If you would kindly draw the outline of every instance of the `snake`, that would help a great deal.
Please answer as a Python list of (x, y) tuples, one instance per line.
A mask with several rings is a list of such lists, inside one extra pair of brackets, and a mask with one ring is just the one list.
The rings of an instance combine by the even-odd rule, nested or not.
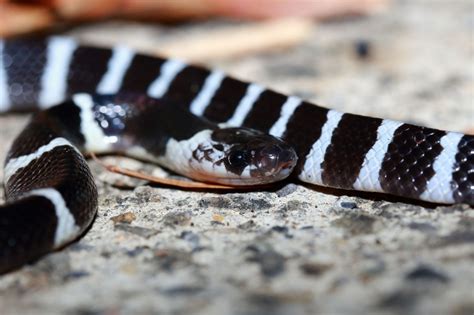
[(0, 113), (34, 111), (32, 118), (10, 147), (4, 166), (4, 187), (6, 204), (0, 206), (0, 274), (16, 269), (72, 242), (82, 235), (92, 223), (98, 209), (98, 194), (92, 173), (84, 156), (90, 153), (118, 153), (157, 163), (175, 172), (199, 181), (248, 186), (272, 183), (287, 178), (318, 186), (388, 194), (438, 204), (474, 204), (474, 136), (404, 123), (396, 121), (340, 112), (313, 104), (298, 97), (281, 94), (256, 83), (243, 82), (222, 72), (188, 64), (178, 59), (168, 59), (142, 54), (122, 45), (107, 48), (84, 45), (72, 38), (63, 36), (2, 39), (0, 43)]

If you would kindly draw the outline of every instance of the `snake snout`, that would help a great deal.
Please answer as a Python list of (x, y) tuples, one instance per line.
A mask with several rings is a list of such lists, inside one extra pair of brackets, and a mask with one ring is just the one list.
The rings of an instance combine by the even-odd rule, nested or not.
[(297, 155), (292, 147), (282, 142), (275, 144), (270, 144), (262, 148), (258, 153), (257, 161), (258, 160), (257, 165), (260, 173), (267, 175), (273, 175), (284, 178), (289, 175), (296, 164), (297, 160)]

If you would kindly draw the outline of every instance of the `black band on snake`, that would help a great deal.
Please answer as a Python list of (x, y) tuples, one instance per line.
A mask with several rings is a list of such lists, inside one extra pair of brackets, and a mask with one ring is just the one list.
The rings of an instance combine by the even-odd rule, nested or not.
[(253, 83), (249, 84), (226, 76), (221, 71), (210, 71), (175, 60), (169, 60), (137, 54), (123, 46), (110, 49), (81, 46), (71, 38), (52, 37), (44, 39), (15, 39), (0, 41), (0, 112), (40, 109), (15, 141), (8, 154), (5, 164), (4, 181), (7, 203), (0, 207), (0, 273), (16, 268), (74, 240), (91, 224), (97, 210), (97, 191), (89, 168), (82, 153), (121, 153), (158, 163), (176, 172), (197, 180), (235, 185), (253, 185), (278, 181), (290, 175), (304, 182), (337, 188), (379, 192), (438, 203), (466, 203), (474, 206), (474, 136), (449, 132), (387, 120), (342, 113), (311, 104), (296, 97), (283, 95)]

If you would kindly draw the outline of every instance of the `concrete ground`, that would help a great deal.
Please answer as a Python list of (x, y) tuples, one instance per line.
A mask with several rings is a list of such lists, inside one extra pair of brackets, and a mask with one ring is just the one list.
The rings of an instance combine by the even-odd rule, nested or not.
[[(234, 314), (239, 315), (304, 314), (474, 314), (474, 209), (464, 205), (438, 207), (380, 195), (341, 192), (293, 183), (284, 183), (270, 190), (241, 193), (192, 192), (151, 186), (142, 181), (126, 179), (108, 174), (95, 163), (91, 162), (100, 192), (99, 214), (89, 232), (76, 243), (29, 266), (0, 278), (0, 314)], [(340, 21), (315, 26), (310, 40), (292, 49), (209, 62), (209, 67), (218, 67), (239, 78), (259, 82), (282, 92), (299, 95), (316, 102), (339, 110), (406, 121), (439, 128), (466, 132), (474, 127), (474, 3), (470, 0), (418, 0), (414, 1), (398, 1), (390, 12), (369, 18)], [(108, 22), (74, 29), (68, 32), (82, 38), (105, 38), (112, 42), (138, 42), (152, 48), (184, 35), (206, 36), (206, 30), (228, 26), (226, 22), (195, 23), (181, 26), (153, 26), (127, 22)], [(27, 120), (23, 115), (0, 116), (0, 160), (4, 159), (8, 146)], [(119, 159), (126, 166), (149, 170), (153, 168), (128, 159)], [(356, 50), (369, 43), (369, 55), (365, 58), (357, 57)]]

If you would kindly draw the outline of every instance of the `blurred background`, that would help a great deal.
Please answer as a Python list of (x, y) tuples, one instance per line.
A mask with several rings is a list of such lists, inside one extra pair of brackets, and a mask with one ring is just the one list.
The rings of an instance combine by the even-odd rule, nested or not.
[(237, 20), (253, 20), (272, 19), (286, 17), (302, 17), (320, 20), (327, 20), (349, 15), (361, 15), (373, 13), (387, 7), (389, 0), (264, 0), (132, 0), (2, 0), (2, 20), (5, 24), (0, 29), (0, 35), (11, 35), (54, 27), (61, 23), (84, 22), (95, 21), (108, 18), (123, 18), (144, 20), (158, 22), (182, 22), (192, 20), (200, 20), (221, 17)]
[(407, 121), (429, 126), (471, 133), (474, 110), (471, 102), (473, 95), (472, 79), (473, 73), (472, 57), (473, 1), (469, 0), (254, 0), (12, 0), (0, 0), (0, 36), (4, 37), (39, 33), (63, 33), (80, 38), (83, 42), (103, 46), (125, 44), (145, 53), (181, 58), (187, 61), (221, 68), (243, 80), (257, 81), (281, 92), (295, 94), (327, 106), (341, 110)]

